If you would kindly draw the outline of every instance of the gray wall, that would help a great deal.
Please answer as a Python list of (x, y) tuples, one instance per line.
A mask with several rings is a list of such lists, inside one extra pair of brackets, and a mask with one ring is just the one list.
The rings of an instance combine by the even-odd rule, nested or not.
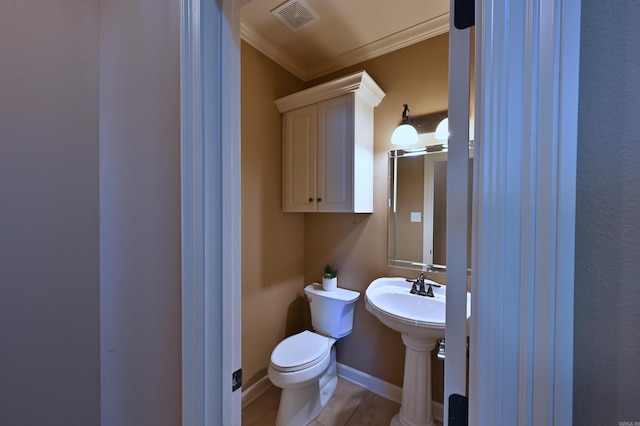
[(612, 3), (595, 0), (582, 0), (581, 44), (576, 239), (574, 382), (574, 425), (616, 425), (624, 421), (640, 422), (640, 296), (640, 55), (640, 3), (634, 0), (623, 0)]
[(100, 240), (101, 256), (100, 293), (101, 325), (101, 392), (102, 426), (177, 425), (181, 423), (181, 274), (180, 195), (179, 0), (101, 0), (100, 5)]
[(153, 1), (98, 0), (18, 1), (0, 2), (0, 424), (4, 426), (59, 425), (177, 425), (181, 418), (179, 76), (179, 0)]
[(98, 55), (97, 0), (69, 1), (0, 1), (0, 424), (4, 426), (57, 424), (72, 425), (98, 425), (100, 420), (99, 300), (98, 97)]

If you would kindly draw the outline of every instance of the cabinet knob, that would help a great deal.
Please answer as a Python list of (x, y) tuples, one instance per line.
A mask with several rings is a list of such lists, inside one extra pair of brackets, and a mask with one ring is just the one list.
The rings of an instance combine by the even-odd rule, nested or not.
[(310, 197), (308, 200), (309, 202), (313, 202), (314, 200), (314, 199)]
[(317, 202), (322, 202), (322, 198), (317, 198)]

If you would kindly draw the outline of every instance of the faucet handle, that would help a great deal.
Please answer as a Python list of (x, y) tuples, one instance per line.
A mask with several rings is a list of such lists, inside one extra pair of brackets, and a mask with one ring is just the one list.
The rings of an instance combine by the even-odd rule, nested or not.
[(407, 278), (406, 277), (406, 282), (410, 282), (412, 283), (412, 287), (410, 291), (411, 294), (415, 294), (418, 293), (418, 289), (417, 287), (419, 282), (419, 278), (418, 278), (414, 280)]
[(433, 291), (432, 286), (434, 285), (431, 283), (429, 283), (427, 291), (425, 293), (426, 296), (429, 297), (435, 297)]

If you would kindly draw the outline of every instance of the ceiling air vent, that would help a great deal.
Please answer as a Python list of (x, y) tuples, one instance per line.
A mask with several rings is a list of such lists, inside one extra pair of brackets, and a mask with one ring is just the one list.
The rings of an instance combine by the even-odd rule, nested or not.
[(297, 31), (314, 23), (319, 19), (313, 10), (301, 0), (291, 0), (284, 3), (278, 7), (272, 10), (272, 14), (282, 21), (293, 31)]

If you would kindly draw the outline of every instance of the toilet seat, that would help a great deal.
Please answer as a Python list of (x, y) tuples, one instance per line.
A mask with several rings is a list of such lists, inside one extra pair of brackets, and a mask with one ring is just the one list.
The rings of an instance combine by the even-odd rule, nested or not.
[(290, 372), (303, 370), (311, 367), (319, 363), (322, 359), (328, 355), (335, 340), (309, 331), (304, 331), (295, 335), (288, 337), (278, 344), (271, 354), (271, 365), (277, 370), (283, 372)]

